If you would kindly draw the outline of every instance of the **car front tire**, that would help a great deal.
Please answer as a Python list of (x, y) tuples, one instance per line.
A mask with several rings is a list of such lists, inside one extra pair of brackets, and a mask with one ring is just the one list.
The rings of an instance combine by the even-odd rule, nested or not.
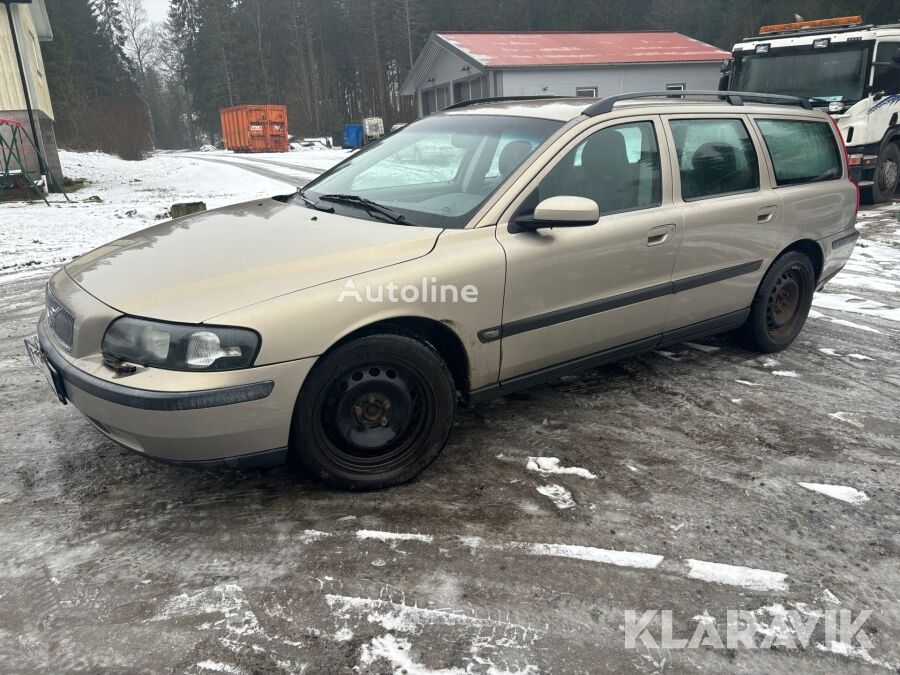
[(797, 251), (788, 251), (777, 258), (764, 276), (752, 301), (750, 315), (738, 332), (743, 344), (752, 350), (768, 353), (784, 350), (792, 343), (803, 328), (810, 309), (815, 286), (815, 272), (809, 257)]
[(456, 406), (456, 392), (453, 378), (441, 356), (429, 345), (407, 335), (377, 334), (357, 339), (340, 346), (322, 357), (305, 382), (295, 408), (291, 438), (291, 456), (317, 479), (337, 488), (352, 490), (372, 490), (397, 485), (411, 480), (433, 462), (449, 438)]

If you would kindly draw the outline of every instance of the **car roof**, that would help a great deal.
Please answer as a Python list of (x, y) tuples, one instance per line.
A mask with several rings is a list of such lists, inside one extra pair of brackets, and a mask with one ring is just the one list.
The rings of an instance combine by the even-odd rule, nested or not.
[[(475, 102), (464, 106), (443, 111), (441, 115), (502, 115), (540, 118), (568, 122), (584, 114), (585, 110), (602, 99), (587, 97), (549, 97), (547, 98), (528, 98), (488, 101), (481, 103)], [(798, 106), (754, 103), (749, 101), (739, 106), (720, 101), (693, 97), (671, 98), (662, 95), (658, 97), (619, 101), (615, 102), (614, 111), (632, 108), (653, 109), (655, 113), (675, 113), (690, 112), (738, 114), (742, 113), (765, 114), (806, 114), (813, 117), (821, 117), (823, 113), (804, 109)]]

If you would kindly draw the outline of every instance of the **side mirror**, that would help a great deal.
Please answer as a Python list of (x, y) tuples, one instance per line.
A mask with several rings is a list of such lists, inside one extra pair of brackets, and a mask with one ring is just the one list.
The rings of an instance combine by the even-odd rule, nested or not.
[(892, 65), (895, 67), (900, 67), (900, 46), (893, 52), (891, 59)]
[(552, 227), (572, 227), (593, 225), (598, 222), (600, 216), (598, 204), (591, 199), (575, 196), (556, 196), (541, 201), (534, 210), (534, 215), (514, 219), (514, 224), (523, 229), (530, 230)]

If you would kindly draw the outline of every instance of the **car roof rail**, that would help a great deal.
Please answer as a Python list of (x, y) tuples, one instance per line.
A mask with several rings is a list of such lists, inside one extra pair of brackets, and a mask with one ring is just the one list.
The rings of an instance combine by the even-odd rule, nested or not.
[(554, 95), (524, 95), (522, 96), (509, 96), (489, 97), (459, 102), (453, 104), (441, 110), (440, 112), (459, 109), (478, 104), (504, 102), (527, 101), (568, 98), (573, 98)]
[(743, 106), (745, 100), (756, 103), (799, 106), (811, 110), (812, 106), (808, 99), (793, 96), (752, 92), (714, 90), (668, 90), (664, 91), (648, 91), (618, 94), (601, 99), (587, 107), (582, 113), (588, 116), (594, 116), (611, 112), (617, 102), (643, 98), (655, 98), (714, 97), (734, 106)]

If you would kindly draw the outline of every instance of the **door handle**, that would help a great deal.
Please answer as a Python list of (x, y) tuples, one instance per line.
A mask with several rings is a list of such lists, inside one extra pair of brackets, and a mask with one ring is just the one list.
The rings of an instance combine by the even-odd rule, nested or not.
[(663, 244), (667, 242), (676, 229), (676, 224), (668, 224), (661, 226), (655, 227), (649, 230), (647, 240), (647, 246), (654, 246)]
[(771, 221), (777, 216), (778, 207), (773, 205), (765, 207), (759, 210), (757, 216), (757, 222), (761, 224), (762, 223), (766, 223)]

